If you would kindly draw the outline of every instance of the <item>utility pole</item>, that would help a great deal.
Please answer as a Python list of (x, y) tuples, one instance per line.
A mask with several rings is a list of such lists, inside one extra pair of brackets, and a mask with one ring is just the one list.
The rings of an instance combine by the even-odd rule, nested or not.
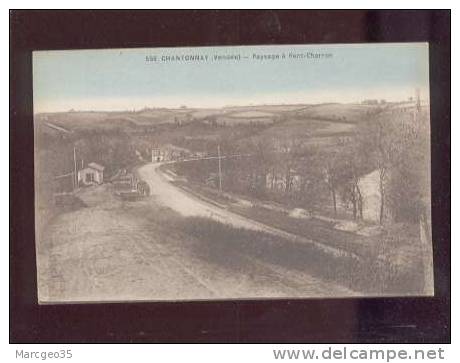
[(75, 145), (73, 149), (74, 167), (74, 189), (76, 189), (78, 185), (77, 167), (76, 154), (76, 150)]
[(420, 89), (418, 88), (416, 88), (416, 112), (420, 112), (421, 108), (420, 91)]
[(222, 191), (222, 178), (221, 161), (220, 146), (218, 143), (218, 162), (219, 180), (219, 189), (221, 193)]

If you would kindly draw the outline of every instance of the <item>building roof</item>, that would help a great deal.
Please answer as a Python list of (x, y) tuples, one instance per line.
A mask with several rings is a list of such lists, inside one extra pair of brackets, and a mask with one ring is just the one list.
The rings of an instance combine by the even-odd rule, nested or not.
[(92, 162), (88, 164), (88, 167), (99, 171), (103, 171), (105, 169), (104, 166), (101, 165), (94, 162)]

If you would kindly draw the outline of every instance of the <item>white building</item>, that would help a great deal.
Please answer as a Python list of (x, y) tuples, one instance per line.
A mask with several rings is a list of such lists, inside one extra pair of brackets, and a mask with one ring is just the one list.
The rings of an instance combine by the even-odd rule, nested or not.
[(179, 160), (190, 156), (191, 154), (190, 150), (170, 144), (166, 144), (159, 147), (153, 148), (151, 152), (152, 158), (153, 163), (165, 161)]
[(78, 184), (82, 185), (103, 184), (103, 176), (104, 166), (93, 162), (89, 163), (87, 167), (78, 171)]
[(165, 161), (166, 157), (166, 152), (163, 150), (159, 148), (153, 148), (152, 151), (152, 163), (160, 162)]

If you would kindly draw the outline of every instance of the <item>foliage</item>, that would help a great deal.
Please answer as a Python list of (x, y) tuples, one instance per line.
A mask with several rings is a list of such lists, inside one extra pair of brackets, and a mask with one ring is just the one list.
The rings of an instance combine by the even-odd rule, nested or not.
[(105, 172), (110, 175), (121, 168), (126, 168), (133, 165), (138, 160), (135, 152), (136, 148), (130, 136), (121, 130), (114, 129), (109, 131), (83, 131), (79, 133), (75, 143), (78, 160), (82, 160), (86, 163), (92, 162), (96, 162), (106, 167)]
[(428, 206), (430, 198), (429, 193), (429, 173), (430, 169), (429, 160), (429, 139), (428, 118), (426, 113), (420, 111), (412, 113), (385, 113), (377, 115), (363, 129), (360, 143), (364, 146), (362, 150), (366, 150), (371, 164), (379, 170), (381, 203), (380, 214), (380, 220), (382, 224), (385, 218), (390, 218), (395, 221), (415, 222), (419, 220), (420, 216)]

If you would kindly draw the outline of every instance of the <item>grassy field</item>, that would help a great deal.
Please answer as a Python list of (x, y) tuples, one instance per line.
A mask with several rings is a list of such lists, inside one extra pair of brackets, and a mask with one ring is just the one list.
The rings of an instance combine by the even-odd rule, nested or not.
[(244, 112), (251, 111), (251, 112), (255, 111), (262, 112), (277, 113), (281, 113), (295, 111), (304, 109), (310, 106), (305, 104), (291, 104), (293, 105), (285, 104), (278, 105), (263, 105), (241, 106), (230, 106), (223, 108), (228, 112)]
[(312, 138), (329, 137), (337, 135), (342, 135), (345, 133), (351, 133), (355, 128), (355, 126), (351, 124), (339, 123), (315, 119), (302, 118), (298, 118), (279, 123), (263, 131), (260, 135), (260, 137), (268, 137), (292, 139), (294, 137), (308, 139)]
[(250, 110), (252, 111), (243, 111), (239, 112), (227, 113), (227, 115), (233, 118), (250, 118), (254, 119), (255, 118), (270, 118), (274, 116), (274, 114), (269, 112), (265, 112), (254, 110)]
[(376, 106), (371, 105), (355, 104), (346, 104), (333, 103), (329, 104), (320, 104), (311, 106), (300, 111), (296, 112), (296, 115), (311, 118), (322, 118), (341, 121), (356, 122), (361, 120), (376, 109)]

